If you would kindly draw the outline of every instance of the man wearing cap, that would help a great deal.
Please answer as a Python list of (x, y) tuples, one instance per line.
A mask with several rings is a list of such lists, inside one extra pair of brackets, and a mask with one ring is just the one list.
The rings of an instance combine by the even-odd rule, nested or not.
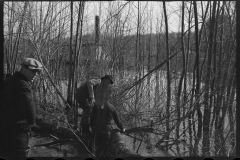
[(4, 82), (4, 103), (1, 107), (0, 123), (0, 157), (5, 158), (10, 158), (17, 159), (21, 157), (26, 157), (29, 149), (28, 144), (28, 134), (30, 130), (31, 125), (35, 125), (35, 105), (33, 101), (32, 93), (31, 88), (31, 83), (35, 78), (37, 74), (42, 68), (42, 64), (38, 61), (32, 58), (25, 58), (21, 64), (21, 70), (14, 73), (11, 77), (7, 78)]
[(106, 95), (109, 94), (109, 88), (112, 83), (113, 85), (113, 77), (110, 75), (105, 75), (105, 76), (99, 79), (100, 78), (92, 78), (83, 83), (78, 89), (77, 87), (76, 96), (76, 100), (83, 111), (83, 116), (81, 122), (82, 130), (83, 134), (87, 134), (91, 133), (90, 122), (90, 117), (92, 110), (93, 107), (95, 103), (100, 104), (102, 104), (105, 100)]

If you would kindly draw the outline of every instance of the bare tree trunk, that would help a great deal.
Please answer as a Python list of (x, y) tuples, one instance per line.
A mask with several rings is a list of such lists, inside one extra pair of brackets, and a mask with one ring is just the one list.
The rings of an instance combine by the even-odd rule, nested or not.
[[(216, 64), (217, 58), (216, 60), (217, 56), (217, 44), (218, 22), (219, 11), (220, 5), (220, 1), (218, 4), (216, 18), (215, 33), (214, 38), (214, 42), (215, 42), (213, 46), (213, 73), (212, 86), (211, 84), (210, 92), (213, 93), (210, 97), (210, 106), (214, 106), (213, 107), (215, 106), (216, 98), (216, 96), (214, 96), (215, 90), (216, 87), (217, 89), (216, 83), (217, 79), (215, 78), (217, 74), (216, 67), (217, 67)], [(212, 125), (213, 123), (210, 122), (210, 137), (212, 134)], [(210, 120), (212, 116), (212, 122), (214, 121), (214, 112), (213, 113), (210, 117)], [(213, 109), (214, 110), (214, 107)]]
[[(73, 51), (72, 46), (73, 26), (73, 1), (71, 1), (70, 4), (71, 18), (70, 33), (70, 49), (69, 64), (69, 76), (68, 85), (67, 98), (67, 102), (71, 107), (72, 105), (72, 100), (71, 102), (72, 94), (71, 90), (72, 86), (72, 77), (71, 77), (73, 69), (72, 68), (72, 55)], [(69, 113), (70, 109), (71, 108), (66, 108), (67, 114)]]
[[(80, 1), (79, 4), (79, 9), (78, 20), (78, 24), (77, 24), (79, 27), (77, 27), (77, 32), (76, 34), (78, 34), (78, 31), (80, 26), (79, 42), (78, 42), (76, 38), (76, 43), (75, 47), (77, 50), (75, 49), (75, 54), (74, 61), (75, 59), (74, 70), (74, 75), (73, 86), (72, 90), (74, 94), (73, 96), (74, 106), (74, 124), (76, 129), (78, 126), (78, 109), (76, 100), (75, 95), (77, 87), (79, 71), (78, 69), (80, 58), (82, 42), (83, 19), (84, 13), (84, 6), (85, 2)], [(77, 35), (75, 36), (78, 37)]]
[[(219, 76), (219, 79), (215, 79), (215, 75), (217, 75), (216, 70), (217, 52), (217, 37), (218, 23), (218, 19), (219, 13), (220, 1), (218, 4), (216, 19), (215, 34), (214, 42), (215, 40), (214, 47), (214, 51), (213, 49), (214, 54), (213, 61), (213, 75), (214, 75), (211, 88), (211, 93), (215, 93), (214, 92), (215, 87), (217, 92), (219, 87), (220, 86), (216, 85), (218, 82), (221, 78)], [(218, 102), (221, 102), (217, 99), (218, 98), (214, 96), (214, 101), (215, 99), (213, 106), (214, 106), (213, 110), (213, 114), (212, 123), (210, 125), (210, 133), (213, 126), (212, 126), (215, 119), (216, 117), (216, 122), (215, 127), (216, 129), (216, 124), (218, 123), (219, 113), (219, 109), (220, 109), (222, 104)], [(220, 145), (219, 138), (219, 132), (216, 130), (214, 131), (215, 135), (215, 156), (217, 152), (217, 150), (222, 146), (218, 146)], [(210, 106), (212, 106), (211, 101), (212, 103), (212, 95), (210, 98)], [(220, 39), (222, 40), (222, 35), (220, 35)], [(220, 51), (220, 57), (222, 53)], [(221, 50), (222, 46), (222, 44), (220, 47)], [(221, 62), (220, 58), (219, 60)], [(216, 113), (217, 110), (217, 115)], [(221, 72), (220, 70), (219, 72)], [(222, 33), (222, 30), (221, 31)], [(214, 86), (215, 85), (217, 86)], [(210, 134), (211, 136), (211, 133)]]
[[(183, 79), (186, 73), (185, 68), (185, 54), (184, 49), (185, 51), (184, 42), (184, 6), (185, 8), (184, 3), (184, 1), (182, 1), (182, 23), (181, 27), (182, 31), (181, 29), (182, 39), (182, 56), (183, 62), (182, 66), (183, 68), (179, 82), (178, 89), (176, 104), (177, 110), (177, 119), (179, 120), (181, 116), (181, 107), (180, 109), (181, 105), (180, 100), (181, 99), (182, 87)], [(176, 139), (179, 139), (179, 126), (176, 126)]]
[[(148, 57), (147, 70), (149, 73), (150, 69), (151, 65), (150, 66), (151, 62), (151, 34), (153, 33), (150, 33), (150, 35), (147, 46), (148, 52)], [(147, 80), (148, 88), (148, 92), (147, 96), (149, 100), (148, 107), (150, 110), (150, 105), (151, 93), (151, 89), (150, 80), (151, 76), (149, 76)]]
[[(147, 18), (149, 19), (150, 23), (150, 32), (149, 39), (147, 41), (147, 45), (146, 47), (148, 52), (147, 63), (147, 72), (149, 73), (150, 70), (152, 65), (151, 64), (151, 59), (152, 51), (151, 47), (152, 43), (152, 26), (153, 28), (152, 23), (152, 12), (149, 13)], [(147, 98), (149, 102), (148, 103), (148, 109), (150, 109), (151, 105), (151, 86), (150, 79), (151, 81), (151, 76), (149, 76), (147, 80), (148, 89), (147, 94)]]
[[(135, 51), (136, 49), (135, 54), (135, 80), (136, 82), (139, 78), (140, 80), (140, 76), (139, 76), (141, 71), (140, 68), (139, 59), (140, 55), (139, 57), (140, 51), (140, 8), (139, 10), (140, 6), (139, 1), (138, 2), (138, 11), (137, 28), (137, 32), (136, 39), (135, 43), (136, 41), (135, 48), (136, 46)], [(140, 91), (140, 85), (138, 85), (134, 88), (136, 88), (135, 95), (134, 111), (137, 112), (138, 105), (140, 96), (139, 89)], [(135, 115), (134, 120), (134, 125), (137, 126), (137, 123), (138, 119)], [(134, 150), (136, 147), (136, 139), (134, 139), (133, 146)]]
[[(217, 126), (218, 128), (217, 132), (219, 132), (219, 136), (220, 146), (221, 146), (219, 150), (219, 147), (217, 151), (217, 156), (227, 156), (224, 137), (224, 130), (225, 132), (224, 128), (226, 113), (229, 103), (230, 104), (232, 103), (229, 101), (235, 99), (232, 97), (234, 94), (235, 93), (231, 93), (232, 88), (234, 84), (234, 79), (235, 75), (233, 74), (232, 74), (229, 81), (230, 81), (227, 87), (227, 91), (226, 96), (228, 98), (224, 98), (224, 101), (220, 116), (219, 117), (218, 126)], [(229, 73), (234, 73), (230, 71)], [(233, 68), (232, 70), (234, 70)]]
[[(211, 130), (212, 130), (214, 122), (214, 121), (218, 121), (219, 120), (215, 118), (219, 116), (219, 109), (221, 105), (221, 102), (220, 102), (222, 98), (221, 99), (220, 87), (217, 86), (220, 86), (221, 82), (221, 75), (222, 71), (218, 69), (218, 70), (215, 71), (215, 73), (218, 78), (216, 80), (216, 93), (217, 93), (213, 107), (214, 107), (213, 110), (213, 116), (210, 126)], [(215, 54), (214, 58), (215, 56), (214, 63), (215, 63), (214, 66), (216, 66), (220, 67), (222, 63), (222, 57), (223, 53), (222, 55), (223, 45), (223, 27), (221, 27), (220, 30), (220, 44), (219, 49), (220, 47), (219, 51), (220, 49), (219, 53), (218, 64), (216, 64), (217, 62), (217, 58)], [(222, 7), (222, 16), (224, 12), (224, 7)], [(222, 22), (223, 20), (223, 15), (222, 17)], [(219, 25), (216, 25), (216, 29), (217, 27)], [(217, 144), (214, 145), (217, 147)], [(216, 49), (215, 47), (215, 51), (216, 53)], [(220, 3), (219, 4), (220, 6)], [(217, 72), (219, 73), (216, 73)]]
[[(73, 63), (72, 66), (72, 76), (71, 74), (72, 82), (70, 91), (72, 96), (70, 97), (71, 99), (72, 104), (73, 108), (73, 115), (74, 129), (77, 129), (78, 125), (77, 118), (78, 117), (77, 114), (78, 109), (76, 105), (74, 97), (76, 96), (74, 95), (76, 87), (77, 87), (75, 83), (76, 81), (76, 71), (75, 73), (76, 67), (79, 64), (76, 64), (78, 52), (77, 54), (78, 45), (79, 31), (80, 18), (81, 16), (80, 17), (81, 9), (80, 5), (79, 3), (79, 8), (78, 8), (79, 10), (78, 15), (77, 26), (75, 35), (74, 48), (73, 56), (74, 56), (72, 60), (73, 60), (72, 63)], [(82, 1), (78, 2), (81, 3), (81, 2)]]
[[(192, 156), (193, 154), (192, 145), (193, 147), (192, 142), (192, 115), (189, 115), (188, 119), (189, 135), (189, 141), (190, 145), (189, 150), (189, 155)], [(188, 72), (188, 60), (190, 49), (190, 45), (191, 31), (188, 31), (187, 46), (186, 61), (185, 65), (186, 69), (186, 73), (188, 73), (190, 76), (191, 74), (191, 72)], [(184, 80), (184, 103), (183, 101), (184, 105), (187, 101), (187, 74), (186, 75), (185, 73)], [(191, 12), (192, 10), (192, 3), (190, 3), (190, 7), (188, 17), (188, 29), (190, 29), (190, 27), (192, 16)]]
[(210, 98), (209, 94), (211, 86), (212, 74), (212, 57), (214, 32), (215, 17), (216, 7), (217, 2), (215, 0), (213, 3), (213, 8), (212, 15), (210, 23), (210, 27), (209, 30), (210, 30), (209, 37), (208, 54), (207, 73), (206, 78), (207, 76), (206, 84), (205, 84), (207, 88), (205, 93), (204, 96), (204, 109), (203, 126), (203, 149), (202, 151), (204, 156), (210, 156), (210, 140), (209, 125), (210, 121), (211, 109), (209, 98)]
[[(167, 98), (166, 115), (167, 115), (166, 122), (166, 130), (168, 131), (170, 128), (169, 124), (170, 114), (171, 97), (171, 83), (170, 66), (170, 61), (171, 60), (167, 61)], [(169, 58), (170, 55), (169, 50), (169, 45), (168, 40), (169, 42), (168, 33), (168, 23), (166, 9), (166, 5), (164, 0), (163, 2), (163, 6), (165, 21), (166, 37), (166, 48), (167, 56), (165, 57)], [(166, 145), (166, 149), (168, 149), (168, 142)], [(166, 138), (168, 141), (169, 137), (169, 136), (167, 136)]]
[[(195, 1), (193, 3), (194, 7), (195, 23), (195, 32), (196, 48), (196, 52), (195, 67), (196, 65), (194, 72), (196, 72), (196, 85), (195, 96), (198, 97), (199, 97), (200, 93), (200, 81), (199, 64), (199, 48), (198, 27), (198, 16), (197, 5)], [(200, 109), (200, 107), (199, 100), (195, 100), (197, 101), (196, 104), (198, 119), (198, 130), (196, 139), (195, 144), (195, 150), (197, 150), (199, 141), (201, 139), (202, 129), (202, 113)]]
[(15, 18), (14, 16), (15, 4), (16, 3), (12, 2), (12, 6), (13, 10), (12, 8), (11, 13), (9, 17), (10, 17), (9, 27), (8, 29), (10, 33), (9, 34), (9, 44), (8, 49), (9, 47), (8, 51), (9, 57), (8, 61), (9, 59), (9, 67), (10, 73), (11, 73), (15, 72), (13, 70), (13, 64), (11, 62), (13, 58), (13, 35), (14, 37), (13, 31)]
[[(156, 81), (155, 96), (155, 105), (154, 103), (155, 108), (161, 107), (160, 106), (160, 99), (159, 101), (160, 95), (160, 75), (158, 75), (162, 72), (157, 70), (156, 73)], [(157, 47), (156, 60), (156, 65), (157, 67), (160, 63), (160, 59), (161, 47), (162, 46), (161, 43), (161, 35), (160, 31), (162, 28), (162, 19), (161, 22), (160, 26), (159, 31), (156, 36), (157, 36), (157, 41), (156, 46), (157, 44), (156, 49)], [(159, 113), (159, 119), (161, 119), (161, 113)], [(158, 22), (156, 23), (159, 23), (159, 19)], [(159, 27), (159, 24), (158, 25)]]

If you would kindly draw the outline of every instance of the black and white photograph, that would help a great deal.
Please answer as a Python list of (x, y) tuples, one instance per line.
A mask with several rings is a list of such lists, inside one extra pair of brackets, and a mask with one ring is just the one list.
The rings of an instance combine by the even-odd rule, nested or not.
[(237, 156), (237, 102), (237, 80), (236, 76), (237, 56), (237, 8), (236, 1), (2, 1), (3, 30), (1, 30), (3, 58), (3, 87), (0, 117), (0, 158), (8, 160), (45, 157), (84, 159), (89, 158), (108, 158), (112, 159), (133, 157), (141, 159), (153, 157), (170, 157), (174, 158), (197, 157), (220, 157), (233, 158)]

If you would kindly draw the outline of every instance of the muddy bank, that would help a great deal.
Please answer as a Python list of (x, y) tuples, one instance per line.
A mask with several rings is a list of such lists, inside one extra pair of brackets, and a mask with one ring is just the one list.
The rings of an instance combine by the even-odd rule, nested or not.
[[(74, 133), (66, 127), (57, 127), (53, 124), (48, 123), (42, 119), (37, 119), (36, 123), (40, 126), (33, 131), (29, 141), (30, 149), (29, 153), (29, 157), (95, 157), (87, 151), (85, 146), (80, 142), (76, 135), (79, 133)], [(123, 134), (121, 134), (121, 139), (124, 145), (116, 145), (113, 147), (114, 149), (111, 155), (114, 157), (166, 157), (170, 155), (164, 151), (160, 150), (154, 147), (151, 152), (148, 152), (144, 143), (137, 142), (137, 148), (133, 146), (133, 138)], [(81, 141), (87, 146), (89, 143), (89, 139), (88, 139), (82, 135), (78, 135)], [(42, 146), (40, 144), (47, 144), (48, 145)], [(115, 154), (116, 149), (117, 149), (117, 153)]]
[(36, 136), (38, 135), (35, 136), (30, 138), (29, 140), (29, 144), (31, 147), (31, 149), (29, 151), (28, 157), (74, 157), (78, 156), (78, 153), (75, 147), (71, 145), (66, 144), (64, 145), (56, 145), (45, 147), (46, 146), (32, 147), (35, 145), (51, 142), (55, 141), (54, 140), (53, 138), (47, 137)]

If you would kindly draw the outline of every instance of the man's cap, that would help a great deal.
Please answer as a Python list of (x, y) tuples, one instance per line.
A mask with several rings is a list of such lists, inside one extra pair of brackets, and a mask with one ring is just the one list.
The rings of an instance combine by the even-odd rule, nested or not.
[(28, 66), (29, 69), (36, 70), (40, 70), (38, 71), (42, 70), (42, 66), (43, 67), (41, 63), (35, 59), (31, 58), (24, 58), (21, 64), (21, 65), (26, 66)]
[(106, 75), (100, 79), (107, 79), (111, 81), (111, 84), (113, 84), (113, 77), (110, 75)]

